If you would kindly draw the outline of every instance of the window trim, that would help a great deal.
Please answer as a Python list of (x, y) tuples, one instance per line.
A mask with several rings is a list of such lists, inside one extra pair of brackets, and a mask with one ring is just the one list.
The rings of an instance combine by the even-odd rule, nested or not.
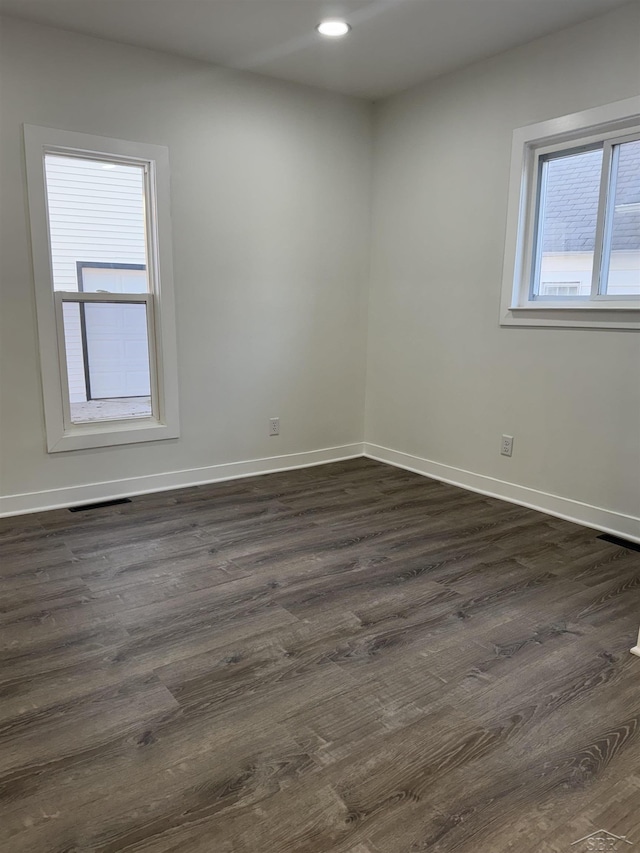
[[(602, 141), (606, 148), (608, 141), (614, 138), (634, 135), (640, 123), (640, 96), (519, 128), (513, 131), (505, 248), (503, 268), (500, 325), (627, 329), (640, 330), (640, 299), (624, 297), (608, 296), (569, 302), (560, 298), (533, 301), (529, 292), (532, 269), (539, 160), (541, 156), (570, 148), (572, 143), (578, 148)], [(603, 179), (600, 190), (600, 201), (608, 191), (607, 171), (603, 168)], [(594, 257), (594, 279), (599, 275), (595, 265), (603, 259)]]
[[(179, 437), (177, 358), (170, 207), (169, 160), (167, 147), (24, 124), (25, 155), (42, 384), (48, 452), (55, 452), (113, 446)], [(46, 187), (45, 154), (53, 154), (119, 161), (145, 167), (148, 204), (147, 217), (149, 279), (155, 290), (146, 294), (96, 294), (79, 291), (54, 291)], [(147, 303), (148, 331), (150, 358), (152, 393), (155, 381), (156, 399), (153, 403), (157, 417), (70, 424), (63, 331), (60, 327), (63, 301), (134, 301)]]

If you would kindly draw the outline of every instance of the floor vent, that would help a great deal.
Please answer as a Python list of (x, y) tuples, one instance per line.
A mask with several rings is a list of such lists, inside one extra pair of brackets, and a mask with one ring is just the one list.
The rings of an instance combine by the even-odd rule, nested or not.
[(632, 550), (640, 552), (640, 543), (636, 543), (610, 534), (602, 534), (597, 538), (609, 543)]
[(124, 504), (131, 503), (130, 498), (123, 498), (106, 501), (72, 507), (68, 508), (70, 512), (81, 512)]

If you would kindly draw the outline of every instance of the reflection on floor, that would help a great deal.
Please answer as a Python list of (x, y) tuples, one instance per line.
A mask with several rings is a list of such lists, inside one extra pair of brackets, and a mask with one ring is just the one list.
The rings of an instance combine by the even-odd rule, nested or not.
[(78, 403), (70, 403), (72, 423), (88, 423), (105, 420), (110, 420), (149, 417), (152, 413), (150, 396), (143, 397), (128, 397), (94, 400)]

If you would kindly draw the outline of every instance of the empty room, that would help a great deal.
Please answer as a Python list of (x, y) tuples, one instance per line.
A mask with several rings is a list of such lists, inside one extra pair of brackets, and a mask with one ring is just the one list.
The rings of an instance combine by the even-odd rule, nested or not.
[(640, 850), (640, 3), (617, 0), (0, 0), (0, 851), (15, 853), (566, 853)]

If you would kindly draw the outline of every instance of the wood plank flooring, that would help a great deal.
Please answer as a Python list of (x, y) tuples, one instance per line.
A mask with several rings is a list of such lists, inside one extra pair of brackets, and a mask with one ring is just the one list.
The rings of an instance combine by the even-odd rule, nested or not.
[(640, 553), (604, 542), (591, 530), (360, 458), (327, 466), (136, 498), (129, 504), (74, 514), (65, 510), (0, 520), (0, 849), (5, 853), (445, 853), (581, 853), (572, 843), (601, 827), (640, 846), (640, 660), (629, 655), (640, 621)]

